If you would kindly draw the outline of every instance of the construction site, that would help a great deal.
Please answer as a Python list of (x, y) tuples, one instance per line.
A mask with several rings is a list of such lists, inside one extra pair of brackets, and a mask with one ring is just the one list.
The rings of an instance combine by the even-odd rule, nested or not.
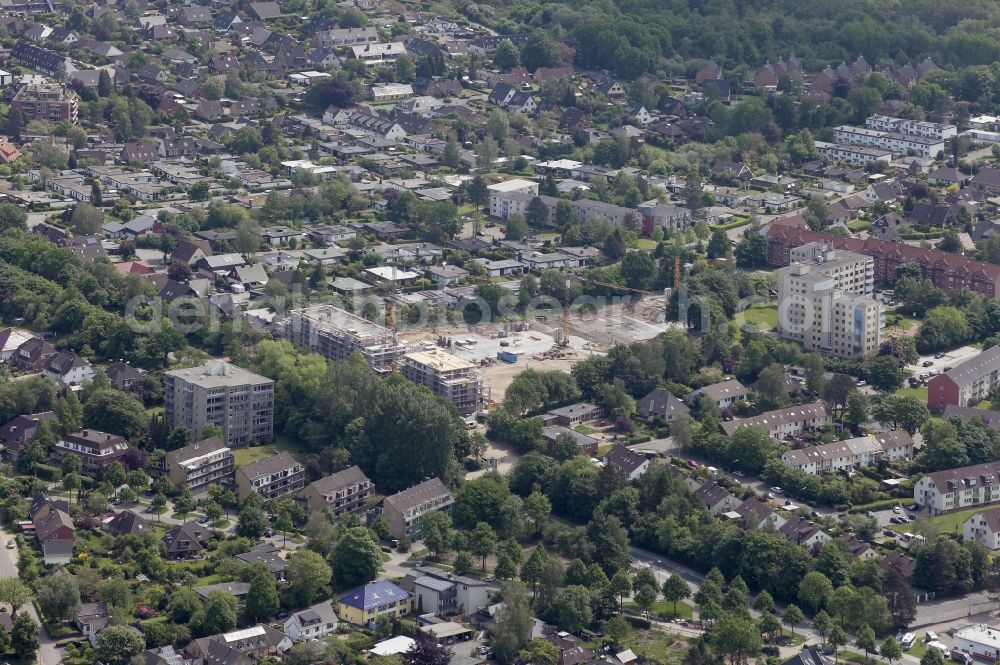
[(355, 351), (361, 352), (370, 367), (379, 372), (385, 373), (394, 370), (407, 350), (406, 345), (399, 341), (394, 330), (332, 305), (318, 305), (301, 309), (291, 310), (278, 329), (281, 335), (296, 344), (318, 353), (331, 360), (344, 360)]
[(395, 328), (395, 311), (391, 304), (387, 309), (387, 326), (374, 322), (330, 304), (317, 305), (292, 311), (275, 326), (280, 335), (331, 360), (344, 360), (356, 350), (361, 353), (370, 367), (382, 374), (397, 370), (412, 380), (426, 386), (454, 404), (463, 415), (471, 414), (503, 399), (506, 389), (516, 375), (528, 367), (547, 370), (569, 371), (576, 362), (591, 355), (605, 353), (616, 344), (647, 340), (663, 332), (665, 328), (662, 294), (637, 294), (616, 303), (585, 311), (581, 308), (539, 311), (526, 320), (472, 324), (437, 325), (416, 331), (398, 332)]

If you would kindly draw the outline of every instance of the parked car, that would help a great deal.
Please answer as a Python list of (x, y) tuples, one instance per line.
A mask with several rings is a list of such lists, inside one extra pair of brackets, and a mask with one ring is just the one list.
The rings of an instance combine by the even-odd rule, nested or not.
[(866, 380), (857, 380), (856, 385), (858, 387), (863, 387), (867, 385), (867, 384)]
[(953, 649), (950, 654), (951, 660), (955, 662), (960, 663), (964, 665), (972, 665), (973, 659), (971, 655), (965, 652), (961, 651), (957, 649)]
[(934, 365), (933, 361), (929, 360), (922, 362), (922, 367), (930, 367)]
[(900, 506), (896, 505), (897, 506), (893, 506), (892, 511), (897, 514), (901, 512), (901, 510)]
[(934, 355), (934, 357), (935, 359), (939, 359), (944, 358), (945, 354), (944, 352), (939, 352)]
[(776, 494), (781, 494), (783, 491), (781, 487), (777, 486), (770, 487), (770, 491)]

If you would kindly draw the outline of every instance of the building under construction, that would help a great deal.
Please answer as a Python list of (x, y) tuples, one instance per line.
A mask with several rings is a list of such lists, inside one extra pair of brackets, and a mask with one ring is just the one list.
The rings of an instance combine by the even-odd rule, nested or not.
[(478, 369), (477, 365), (441, 350), (432, 350), (407, 354), (401, 359), (400, 370), (404, 377), (415, 383), (426, 386), (437, 395), (451, 402), (463, 416), (477, 412), (482, 408), (486, 392), (484, 378)]
[(280, 330), (283, 336), (296, 344), (307, 348), (331, 360), (344, 360), (355, 351), (361, 352), (369, 366), (379, 372), (388, 372), (394, 370), (406, 350), (406, 346), (398, 341), (394, 332), (389, 328), (378, 324), (331, 305), (319, 305), (290, 311)]

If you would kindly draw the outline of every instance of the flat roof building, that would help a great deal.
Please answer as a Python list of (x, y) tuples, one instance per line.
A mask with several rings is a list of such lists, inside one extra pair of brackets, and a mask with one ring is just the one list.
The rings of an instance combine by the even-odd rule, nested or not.
[(415, 383), (426, 386), (435, 394), (445, 399), (454, 405), (461, 415), (468, 415), (481, 409), (484, 400), (485, 386), (484, 378), (478, 369), (477, 365), (441, 350), (407, 353), (402, 359), (400, 370), (404, 377)]
[(821, 242), (812, 242), (789, 250), (791, 265), (778, 270), (778, 327), (780, 336), (802, 343), (806, 350), (842, 357), (853, 357), (875, 352), (881, 343), (881, 331), (884, 326), (884, 317), (881, 306), (871, 295), (874, 288), (875, 261), (871, 257), (846, 250), (835, 250)]
[(380, 372), (390, 372), (406, 352), (406, 346), (397, 340), (393, 330), (331, 305), (320, 305), (291, 311), (280, 328), (281, 335), (295, 343), (332, 360), (344, 360), (355, 351), (360, 351), (370, 367)]
[(213, 424), (223, 429), (226, 446), (240, 447), (259, 442), (269, 442), (273, 437), (274, 381), (226, 362), (216, 362), (192, 368), (172, 370), (164, 373), (164, 418), (173, 427), (184, 426), (195, 432), (201, 432), (206, 425)]
[(205, 494), (211, 486), (227, 487), (232, 485), (235, 466), (235, 459), (231, 449), (218, 437), (212, 437), (167, 453), (165, 457), (168, 476), (175, 487), (187, 486), (193, 495)]

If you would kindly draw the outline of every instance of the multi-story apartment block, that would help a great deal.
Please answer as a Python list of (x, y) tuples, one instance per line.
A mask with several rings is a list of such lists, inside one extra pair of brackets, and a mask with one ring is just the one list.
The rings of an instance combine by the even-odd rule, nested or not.
[(637, 210), (641, 215), (643, 223), (643, 232), (650, 235), (656, 227), (675, 232), (683, 232), (692, 224), (692, 215), (690, 209), (659, 203), (654, 201), (640, 205)]
[(193, 495), (199, 495), (207, 492), (212, 485), (223, 487), (231, 485), (235, 466), (235, 458), (230, 448), (218, 437), (212, 437), (167, 453), (165, 460), (168, 476), (175, 487), (187, 486)]
[(958, 131), (956, 125), (929, 122), (875, 114), (866, 119), (866, 128), (886, 132), (922, 137), (937, 140), (945, 140), (957, 135)]
[(880, 162), (891, 163), (893, 155), (891, 151), (878, 148), (859, 145), (829, 143), (815, 140), (815, 145), (820, 155), (829, 160), (855, 166), (865, 166), (873, 162)]
[(361, 510), (366, 506), (368, 500), (374, 493), (374, 485), (359, 467), (355, 465), (333, 474), (312, 482), (306, 486), (301, 495), (305, 502), (307, 510), (311, 513), (319, 513), (328, 508), (334, 517)]
[(401, 373), (409, 380), (427, 387), (437, 395), (452, 403), (462, 416), (476, 412), (482, 407), (484, 398), (484, 380), (476, 365), (442, 350), (433, 350), (408, 354), (403, 357), (401, 364)]
[(871, 295), (874, 287), (874, 261), (871, 257), (842, 250), (832, 250), (822, 243), (815, 242), (797, 247), (790, 251), (791, 265), (778, 271), (778, 328), (782, 337), (801, 342), (806, 350), (843, 357), (852, 357), (876, 351), (880, 344), (884, 321), (881, 306)]
[(61, 465), (63, 460), (69, 455), (76, 455), (82, 463), (80, 474), (92, 478), (101, 478), (104, 471), (117, 462), (122, 462), (127, 468), (126, 459), (134, 449), (127, 440), (120, 436), (90, 429), (85, 429), (64, 436), (56, 443), (52, 452), (52, 460), (54, 464)]
[(913, 498), (914, 502), (932, 514), (940, 514), (956, 509), (983, 504), (990, 504), (1000, 501), (1000, 461), (934, 472), (921, 477), (915, 484)]
[(394, 369), (399, 360), (406, 352), (406, 345), (398, 340), (390, 328), (368, 320), (331, 305), (319, 305), (291, 311), (279, 329), (282, 335), (296, 344), (318, 353), (331, 360), (344, 360), (356, 351), (361, 353), (370, 367), (378, 372), (388, 372)]
[(785, 452), (781, 459), (786, 466), (813, 475), (875, 465), (882, 459), (892, 460), (912, 457), (913, 441), (905, 431), (889, 432), (855, 438)]
[(779, 441), (788, 436), (800, 436), (804, 431), (827, 427), (832, 424), (832, 418), (821, 401), (767, 412), (750, 418), (723, 422), (722, 426), (727, 436), (731, 436), (738, 429), (749, 426), (760, 427), (769, 433), (771, 437)]
[(201, 432), (206, 424), (218, 425), (223, 431), (225, 444), (232, 447), (242, 447), (253, 443), (270, 441), (273, 437), (274, 384), (272, 380), (224, 362), (216, 362), (193, 368), (173, 370), (164, 373), (164, 417), (172, 427), (185, 426), (195, 432)]
[(834, 128), (834, 139), (837, 144), (851, 144), (872, 147), (890, 151), (896, 155), (912, 154), (923, 157), (935, 157), (945, 149), (945, 143), (943, 139), (927, 138), (920, 136), (875, 130), (866, 128), (844, 125)]
[(29, 84), (22, 87), (16, 94), (11, 103), (12, 108), (19, 110), (30, 120), (43, 120), (55, 123), (66, 121), (76, 123), (78, 119), (79, 107), (79, 99), (75, 92), (59, 84)]
[(974, 406), (988, 396), (990, 389), (1000, 381), (1000, 346), (995, 346), (975, 356), (942, 374), (932, 377), (928, 383), (928, 408), (936, 412), (942, 412), (947, 405)]
[(298, 492), (304, 488), (305, 468), (288, 453), (284, 451), (238, 468), (235, 474), (238, 499), (243, 502), (252, 492), (261, 495), (266, 501)]
[(490, 215), (497, 218), (506, 219), (513, 214), (525, 215), (528, 205), (534, 197), (538, 195), (539, 187), (537, 182), (516, 178), (493, 184), (488, 186), (489, 206)]
[(422, 533), (421, 526), (422, 519), (426, 514), (437, 511), (449, 511), (454, 502), (454, 496), (439, 478), (433, 478), (383, 499), (383, 514), (390, 526), (390, 532), (393, 538), (415, 540), (419, 539)]

